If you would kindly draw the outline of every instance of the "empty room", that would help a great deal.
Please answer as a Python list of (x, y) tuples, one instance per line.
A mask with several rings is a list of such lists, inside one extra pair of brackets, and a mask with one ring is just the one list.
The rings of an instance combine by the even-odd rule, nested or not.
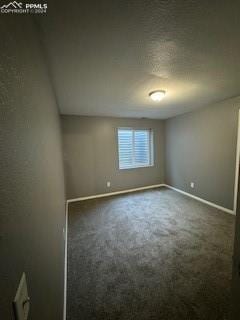
[(1, 190), (0, 231), (0, 320), (240, 320), (240, 204), (239, 200), (240, 110), (240, 39), (239, 21), (240, 3), (236, 1), (144, 1), (123, 1), (117, 0), (87, 1), (11, 2), (0, 0), (0, 31), (1, 39), (0, 62), (0, 186)]

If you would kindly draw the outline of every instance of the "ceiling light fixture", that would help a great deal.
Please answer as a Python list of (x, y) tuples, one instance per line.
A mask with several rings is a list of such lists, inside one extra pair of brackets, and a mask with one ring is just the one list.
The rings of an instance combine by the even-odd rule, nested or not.
[(150, 98), (154, 101), (156, 102), (160, 101), (165, 97), (166, 93), (166, 91), (162, 90), (155, 90), (157, 91), (153, 91), (149, 93)]

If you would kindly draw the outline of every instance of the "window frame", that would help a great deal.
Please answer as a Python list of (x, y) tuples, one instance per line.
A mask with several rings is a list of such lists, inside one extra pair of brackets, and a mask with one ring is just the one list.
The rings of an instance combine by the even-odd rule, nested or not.
[[(139, 127), (117, 127), (116, 134), (117, 145), (118, 167), (119, 170), (127, 170), (136, 169), (153, 167), (154, 165), (154, 131), (152, 128), (148, 128), (144, 127), (143, 128)], [(131, 166), (127, 167), (120, 167), (120, 157), (119, 148), (118, 131), (120, 130), (129, 130), (133, 131), (133, 144), (134, 146), (134, 132), (137, 131), (148, 131), (149, 133), (149, 164), (139, 165), (135, 164)], [(134, 151), (134, 147), (133, 146), (133, 151)]]

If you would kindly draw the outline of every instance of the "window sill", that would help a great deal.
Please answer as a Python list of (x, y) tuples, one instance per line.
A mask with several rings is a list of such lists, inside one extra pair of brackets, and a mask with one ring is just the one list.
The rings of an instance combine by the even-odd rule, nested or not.
[(129, 167), (119, 168), (119, 170), (125, 170), (138, 169), (145, 168), (149, 168), (154, 166), (154, 164), (152, 164), (150, 165), (137, 166)]

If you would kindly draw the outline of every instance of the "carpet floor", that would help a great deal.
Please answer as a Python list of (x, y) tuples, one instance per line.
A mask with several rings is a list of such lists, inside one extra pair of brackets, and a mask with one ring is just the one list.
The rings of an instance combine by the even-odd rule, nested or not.
[(148, 191), (132, 193), (118, 196), (84, 201), (72, 204), (69, 211), (67, 313), (67, 320), (196, 320), (223, 320), (228, 319), (230, 304), (230, 289), (232, 254), (234, 227), (234, 217), (169, 189), (161, 188)]

